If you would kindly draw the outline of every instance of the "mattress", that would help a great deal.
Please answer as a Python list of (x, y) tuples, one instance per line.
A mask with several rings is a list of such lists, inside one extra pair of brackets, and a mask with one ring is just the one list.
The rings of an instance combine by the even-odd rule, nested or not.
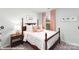
[[(53, 31), (45, 30), (41, 32), (29, 32), (25, 31), (24, 33), (24, 37), (23, 41), (27, 41), (33, 45), (37, 46), (39, 49), (44, 50), (45, 50), (45, 33), (47, 33), (47, 38), (48, 38), (55, 34), (57, 32)], [(48, 48), (46, 49), (49, 49), (57, 40), (59, 36), (59, 34), (58, 34), (52, 38), (49, 40), (48, 40), (47, 44)]]

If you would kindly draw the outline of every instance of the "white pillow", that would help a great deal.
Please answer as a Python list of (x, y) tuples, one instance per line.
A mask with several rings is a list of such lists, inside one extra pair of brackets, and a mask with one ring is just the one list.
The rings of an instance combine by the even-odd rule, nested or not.
[(33, 30), (32, 25), (27, 25), (26, 28), (27, 26), (27, 30), (25, 30), (29, 32), (33, 32)]

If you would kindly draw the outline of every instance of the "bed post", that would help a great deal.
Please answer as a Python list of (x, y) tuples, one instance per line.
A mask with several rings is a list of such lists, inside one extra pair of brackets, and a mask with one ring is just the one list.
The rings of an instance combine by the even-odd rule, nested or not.
[(45, 33), (45, 50), (47, 50), (47, 33)]
[(23, 39), (23, 17), (22, 19), (22, 41)]
[(60, 27), (59, 29), (59, 44), (60, 42)]

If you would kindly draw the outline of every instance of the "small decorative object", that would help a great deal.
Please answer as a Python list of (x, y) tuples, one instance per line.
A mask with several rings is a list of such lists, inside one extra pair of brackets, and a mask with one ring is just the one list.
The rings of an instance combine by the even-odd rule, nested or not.
[(71, 17), (73, 16), (69, 17), (65, 17), (61, 18), (61, 21), (77, 21), (77, 17)]
[(64, 18), (61, 19), (66, 20)]
[(67, 18), (68, 21), (70, 18)]
[(74, 19), (73, 17), (72, 19)]
[(0, 26), (0, 29), (4, 29), (4, 26)]
[(17, 29), (16, 35), (19, 35), (20, 34), (18, 30)]

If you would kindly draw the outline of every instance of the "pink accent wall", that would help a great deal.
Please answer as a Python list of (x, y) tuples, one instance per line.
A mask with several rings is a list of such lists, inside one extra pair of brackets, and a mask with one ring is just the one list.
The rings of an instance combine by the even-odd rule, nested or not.
[(50, 30), (55, 31), (56, 29), (56, 18), (55, 20), (56, 14), (56, 10), (52, 10), (50, 13)]
[(45, 29), (46, 29), (46, 13), (42, 13), (42, 28)]

